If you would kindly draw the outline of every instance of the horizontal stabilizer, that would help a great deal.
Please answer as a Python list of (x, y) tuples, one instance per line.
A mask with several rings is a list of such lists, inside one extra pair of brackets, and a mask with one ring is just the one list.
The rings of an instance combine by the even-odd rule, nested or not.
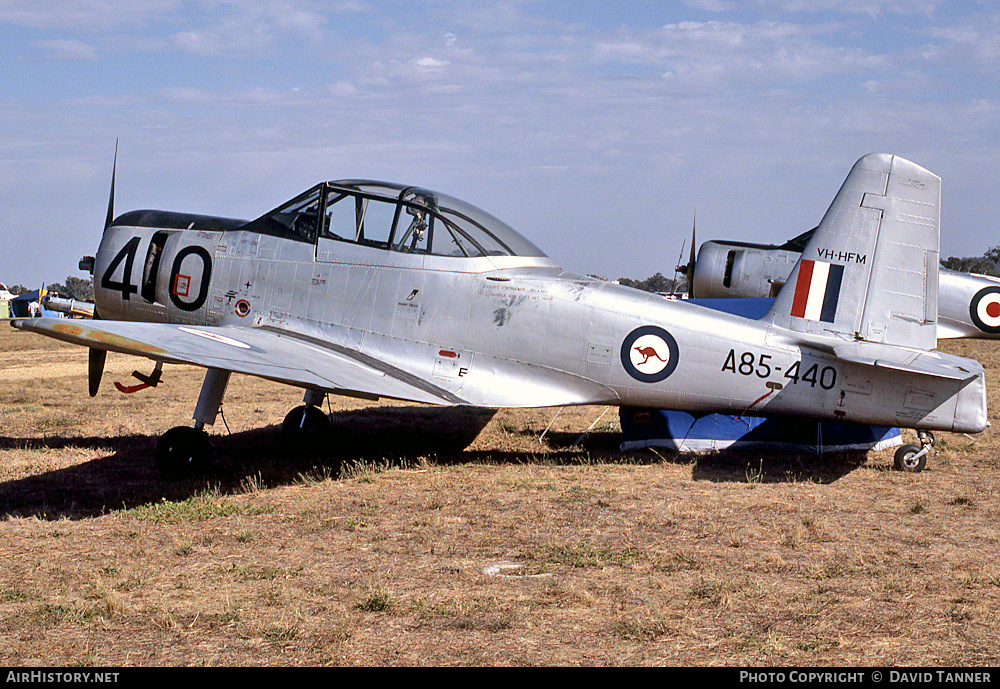
[(836, 346), (832, 350), (840, 360), (872, 367), (957, 381), (967, 381), (982, 375), (984, 370), (982, 366), (974, 360), (956, 357), (936, 352), (919, 352), (886, 346), (860, 344)]

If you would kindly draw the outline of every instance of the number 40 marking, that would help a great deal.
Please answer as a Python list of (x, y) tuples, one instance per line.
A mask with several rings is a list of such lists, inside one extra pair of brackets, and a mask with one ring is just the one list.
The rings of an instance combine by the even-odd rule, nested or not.
[[(136, 235), (125, 245), (110, 263), (100, 283), (102, 288), (121, 292), (122, 299), (126, 301), (130, 300), (130, 295), (138, 292), (138, 287), (130, 283), (136, 252), (141, 239)], [(114, 280), (112, 276), (124, 260), (124, 268), (121, 282)]]
[[(197, 245), (190, 245), (182, 248), (177, 252), (171, 269), (170, 282), (171, 287), (169, 298), (176, 307), (185, 311), (195, 311), (202, 307), (207, 299), (212, 269), (212, 259), (210, 253), (204, 247)], [(138, 293), (138, 288), (131, 280), (135, 258), (141, 238), (136, 235), (128, 241), (110, 263), (101, 280), (101, 288), (120, 292), (124, 301), (129, 301), (132, 294)], [(192, 285), (189, 276), (180, 274), (183, 262), (189, 257), (201, 263), (201, 278), (199, 283)], [(113, 276), (123, 262), (122, 280), (115, 280)], [(191, 294), (192, 287), (198, 290), (195, 294)], [(191, 299), (186, 302), (182, 297)]]

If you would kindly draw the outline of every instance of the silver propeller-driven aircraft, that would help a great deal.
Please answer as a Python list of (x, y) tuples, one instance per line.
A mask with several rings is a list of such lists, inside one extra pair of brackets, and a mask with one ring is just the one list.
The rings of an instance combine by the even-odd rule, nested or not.
[[(689, 274), (690, 294), (700, 299), (745, 298), (773, 298), (785, 283), (813, 235), (814, 229), (778, 245), (716, 240), (705, 242), (687, 265), (677, 267)], [(937, 335), (939, 339), (961, 338), (1000, 339), (1000, 279), (941, 268), (939, 272)], [(845, 262), (866, 260), (864, 256), (835, 257), (826, 255), (814, 257)]]
[[(892, 155), (872, 154), (858, 160), (766, 316), (753, 320), (566, 272), (512, 228), (467, 203), (426, 189), (369, 181), (324, 182), (252, 222), (161, 211), (133, 211), (112, 220), (114, 181), (106, 226), (96, 257), (80, 263), (93, 269), (98, 320), (80, 322), (46, 318), (15, 321), (14, 326), (90, 347), (90, 389), (96, 395), (107, 350), (153, 359), (156, 367), (141, 385), (157, 384), (163, 363), (194, 364), (208, 369), (194, 413), (195, 427), (174, 427), (160, 438), (154, 456), (165, 475), (182, 475), (203, 467), (212, 451), (203, 426), (214, 424), (231, 372), (248, 374), (305, 388), (305, 403), (287, 415), (284, 430), (309, 433), (330, 423), (317, 406), (327, 393), (491, 408), (605, 404), (739, 414), (793, 415), (926, 430), (978, 432), (987, 427), (984, 370), (976, 361), (936, 352), (940, 178), (914, 164)], [(930, 440), (912, 447), (903, 468), (922, 469)]]
[(92, 318), (94, 314), (94, 304), (90, 302), (77, 300), (72, 298), (62, 297), (58, 295), (46, 294), (42, 299), (42, 306), (47, 309), (65, 314), (72, 317), (81, 317)]

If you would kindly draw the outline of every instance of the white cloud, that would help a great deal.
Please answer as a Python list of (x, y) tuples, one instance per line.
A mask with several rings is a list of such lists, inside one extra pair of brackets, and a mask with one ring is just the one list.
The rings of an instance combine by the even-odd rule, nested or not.
[(431, 57), (424, 57), (413, 60), (413, 64), (420, 68), (433, 70), (434, 69), (440, 69), (449, 65), (448, 61), (438, 59)]
[(665, 25), (656, 30), (619, 37), (617, 41), (595, 43), (594, 56), (598, 62), (618, 61), (628, 64), (655, 66), (657, 73), (672, 79), (682, 79), (691, 86), (716, 87), (720, 82), (761, 84), (778, 83), (791, 79), (803, 81), (831, 75), (859, 75), (888, 68), (892, 65), (885, 55), (867, 53), (863, 48), (838, 46), (829, 42), (839, 28), (834, 25), (801, 25), (784, 22), (760, 22), (752, 24), (712, 21), (708, 22), (681, 22)]
[(165, 100), (176, 103), (226, 107), (244, 105), (286, 105), (301, 100), (301, 89), (295, 88), (283, 90), (261, 87), (256, 87), (241, 91), (223, 92), (212, 92), (190, 87), (167, 87), (160, 92)]
[(39, 40), (34, 44), (38, 47), (49, 52), (52, 59), (76, 61), (95, 61), (99, 59), (96, 50), (90, 45), (82, 41), (70, 39), (49, 39), (47, 40)]
[(273, 19), (277, 26), (313, 40), (321, 40), (326, 20), (324, 16), (316, 12), (280, 3), (270, 9), (269, 14)]
[(339, 14), (363, 14), (377, 11), (375, 7), (370, 3), (353, 1), (343, 1), (334, 3), (333, 7), (335, 12)]
[(288, 0), (258, 0), (254, 2), (232, 2), (206, 3), (207, 11), (189, 29), (174, 32), (170, 39), (180, 49), (204, 56), (251, 56), (265, 54), (274, 49), (274, 45), (278, 40), (286, 38), (293, 41), (304, 39), (314, 44), (323, 39), (326, 22), (325, 15), (313, 8), (313, 3)]
[(104, 32), (131, 25), (138, 25), (167, 16), (180, 9), (182, 3), (178, 0), (34, 0), (27, 2), (20, 0), (0, 0), (0, 23), (36, 28), (73, 30), (89, 32)]
[(812, 13), (829, 12), (833, 11), (851, 14), (866, 15), (872, 17), (880, 17), (888, 15), (914, 15), (931, 17), (948, 4), (945, 0), (757, 0), (757, 4), (787, 12)]
[(735, 8), (735, 3), (723, 0), (684, 0), (684, 4), (694, 9), (715, 12), (721, 12), (731, 10)]
[(358, 94), (358, 90), (352, 82), (348, 81), (339, 81), (329, 86), (329, 94), (336, 98), (350, 98), (355, 96)]
[(932, 27), (929, 31), (930, 35), (944, 41), (944, 45), (939, 48), (951, 53), (969, 53), (987, 69), (996, 69), (1000, 64), (1000, 22), (994, 15), (974, 25), (964, 24), (941, 27)]

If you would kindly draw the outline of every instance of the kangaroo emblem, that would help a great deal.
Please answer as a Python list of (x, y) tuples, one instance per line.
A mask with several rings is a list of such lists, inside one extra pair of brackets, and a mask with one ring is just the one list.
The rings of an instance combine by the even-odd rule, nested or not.
[(643, 361), (636, 365), (645, 365), (651, 357), (655, 357), (662, 362), (666, 363), (667, 360), (662, 359), (654, 348), (649, 346), (644, 347), (633, 347), (637, 352), (644, 357)]
[(676, 370), (680, 356), (680, 352), (676, 341), (670, 333), (658, 326), (647, 325), (635, 328), (622, 340), (619, 352), (622, 366), (625, 372), (634, 379), (644, 383), (657, 383), (669, 377)]

